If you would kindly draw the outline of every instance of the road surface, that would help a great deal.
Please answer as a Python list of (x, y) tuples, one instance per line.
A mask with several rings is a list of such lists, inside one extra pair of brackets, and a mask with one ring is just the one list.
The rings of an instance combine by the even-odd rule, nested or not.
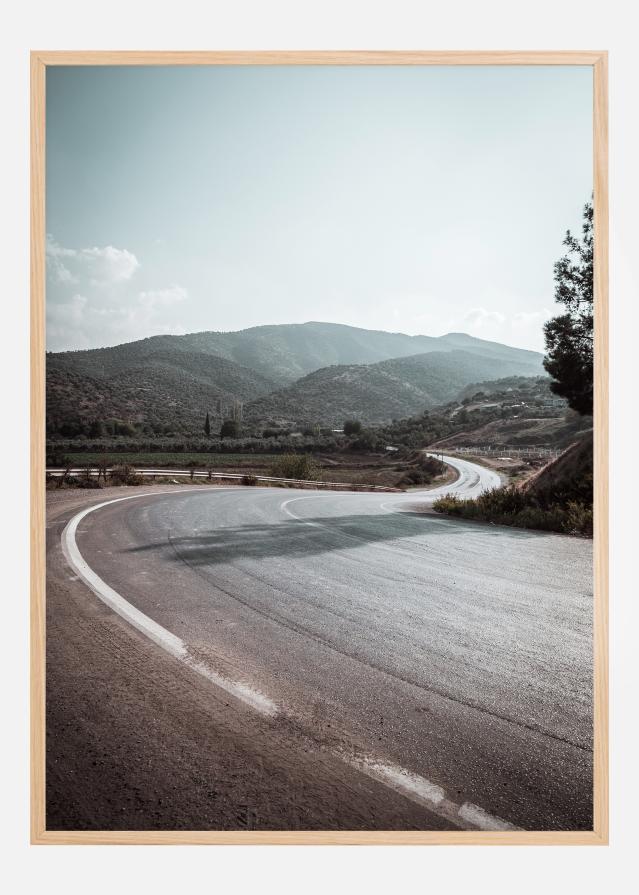
[[(167, 492), (115, 488), (51, 515), (49, 562), (52, 595), (49, 610), (50, 817), (56, 826), (129, 828), (190, 826), (194, 828), (489, 829), (586, 829), (592, 827), (592, 595), (591, 542), (573, 538), (453, 520), (424, 511), (439, 491), (393, 494), (313, 492), (276, 488), (199, 487)], [(499, 483), (495, 472), (451, 457), (459, 480), (441, 490), (472, 496)], [(111, 501), (81, 517), (78, 509), (104, 502)]]

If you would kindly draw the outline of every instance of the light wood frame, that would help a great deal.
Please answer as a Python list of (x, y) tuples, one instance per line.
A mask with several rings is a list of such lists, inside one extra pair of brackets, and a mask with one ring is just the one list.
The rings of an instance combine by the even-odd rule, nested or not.
[[(31, 52), (31, 553), (31, 842), (35, 844), (301, 844), (594, 845), (608, 844), (608, 293), (608, 114), (607, 51), (476, 52), (408, 51), (235, 52), (35, 51)], [(99, 65), (481, 65), (587, 65), (593, 68), (593, 126), (595, 261), (595, 407), (594, 444), (595, 469), (594, 606), (594, 818), (592, 831), (497, 832), (431, 831), (344, 832), (254, 831), (46, 831), (45, 798), (45, 277), (45, 81), (47, 66), (70, 66)]]

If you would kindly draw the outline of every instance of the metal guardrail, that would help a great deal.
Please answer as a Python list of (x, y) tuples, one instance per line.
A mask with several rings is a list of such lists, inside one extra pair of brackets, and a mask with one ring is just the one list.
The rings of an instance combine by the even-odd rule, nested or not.
[[(192, 478), (204, 478), (208, 480), (241, 480), (247, 477), (253, 478), (259, 482), (272, 482), (282, 484), (293, 484), (336, 489), (353, 490), (366, 490), (401, 493), (402, 489), (381, 485), (360, 483), (328, 482), (255, 475), (251, 473), (215, 473), (199, 470), (158, 469), (134, 468), (135, 474), (152, 478), (176, 476)], [(104, 474), (104, 470), (91, 467), (75, 467), (70, 469), (54, 468), (46, 468), (46, 474), (53, 477), (74, 476), (85, 476), (98, 477)], [(107, 476), (111, 474), (112, 468), (107, 468), (106, 472)]]
[(555, 458), (564, 452), (561, 449), (537, 447), (533, 446), (520, 446), (516, 447), (507, 445), (495, 446), (448, 446), (447, 450), (452, 453), (470, 454), (479, 455), (494, 455), (536, 458)]

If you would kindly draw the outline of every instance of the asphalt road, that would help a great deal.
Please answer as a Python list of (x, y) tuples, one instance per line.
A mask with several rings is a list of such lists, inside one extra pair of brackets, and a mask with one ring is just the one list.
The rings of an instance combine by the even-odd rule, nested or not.
[[(165, 712), (172, 718), (198, 700), (216, 700), (231, 713), (224, 749), (237, 750), (239, 731), (255, 728), (250, 747), (263, 749), (259, 761), (286, 761), (277, 785), (274, 771), (251, 782), (252, 801), (276, 804), (265, 825), (296, 829), (301, 811), (307, 827), (456, 828), (589, 829), (592, 825), (592, 589), (590, 541), (447, 519), (424, 511), (438, 493), (356, 494), (273, 488), (194, 488), (111, 502), (77, 522), (76, 545), (93, 572), (132, 606), (185, 645), (186, 671), (147, 640), (147, 662), (165, 662), (166, 677), (183, 676), (179, 696), (166, 694)], [(442, 489), (471, 496), (499, 482), (495, 473), (465, 461), (451, 460), (461, 473), (457, 482)], [(148, 825), (148, 803), (165, 784), (148, 772), (139, 786), (139, 822)], [(203, 828), (230, 823), (207, 802), (185, 821)], [(74, 806), (75, 826), (117, 822), (115, 815)], [(145, 725), (146, 700), (163, 698), (157, 691), (141, 698), (138, 714), (129, 704), (129, 726)], [(194, 723), (188, 751), (207, 750), (211, 735)], [(154, 808), (153, 826), (173, 826), (175, 805)], [(95, 607), (98, 598), (76, 580), (74, 601)], [(154, 772), (189, 777), (182, 757)], [(71, 767), (80, 739), (56, 757), (57, 766)], [(49, 806), (53, 817), (62, 818), (61, 781)], [(277, 803), (280, 789), (295, 788), (295, 806)], [(179, 749), (179, 727), (165, 749), (164, 758)], [(110, 693), (118, 693), (118, 664), (110, 673)], [(130, 770), (119, 785), (130, 790), (138, 778)], [(56, 537), (74, 514), (67, 511), (54, 528)], [(82, 638), (73, 645), (74, 660), (82, 666)], [(141, 692), (163, 685), (149, 675)], [(238, 766), (252, 761), (238, 752)], [(127, 662), (127, 681), (136, 673)]]

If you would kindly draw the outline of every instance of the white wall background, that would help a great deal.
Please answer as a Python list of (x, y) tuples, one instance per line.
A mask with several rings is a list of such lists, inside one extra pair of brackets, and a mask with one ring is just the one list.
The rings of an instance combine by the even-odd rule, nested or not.
[[(514, 0), (438, 0), (318, 0), (180, 0), (111, 0), (101, 3), (79, 0), (33, 1), (4, 6), (0, 81), (2, 125), (0, 179), (3, 314), (0, 335), (2, 406), (1, 600), (3, 709), (1, 746), (3, 875), (11, 892), (184, 892), (192, 888), (232, 893), (253, 890), (308, 893), (324, 891), (398, 891), (497, 892), (628, 891), (633, 877), (637, 829), (637, 605), (639, 594), (635, 564), (637, 522), (630, 503), (638, 499), (634, 458), (637, 411), (638, 247), (639, 150), (637, 24), (632, 4), (624, 0), (537, 0), (536, 4)], [(612, 542), (611, 583), (612, 845), (608, 848), (267, 848), (28, 847), (28, 625), (28, 51), (32, 49), (606, 49), (610, 50), (611, 124), (611, 304)]]

